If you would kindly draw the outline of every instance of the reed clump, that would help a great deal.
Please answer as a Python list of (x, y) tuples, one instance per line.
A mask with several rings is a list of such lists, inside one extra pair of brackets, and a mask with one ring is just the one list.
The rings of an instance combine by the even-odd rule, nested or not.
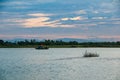
[(84, 53), (83, 57), (99, 57), (99, 54), (90, 52), (85, 51), (85, 55)]

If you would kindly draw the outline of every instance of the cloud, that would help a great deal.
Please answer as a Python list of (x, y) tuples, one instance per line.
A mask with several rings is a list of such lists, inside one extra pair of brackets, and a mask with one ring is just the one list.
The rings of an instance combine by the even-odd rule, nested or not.
[(12, 34), (5, 35), (1, 35), (0, 33), (0, 38), (9, 39), (20, 38), (29, 39), (33, 39), (31, 38), (36, 39), (52, 39), (65, 38), (76, 38), (85, 39), (90, 38), (86, 35), (76, 35), (68, 34), (70, 35), (66, 34), (51, 34), (53, 35), (49, 34), (23, 34), (25, 35), (21, 34), (17, 34), (11, 35)]
[(94, 17), (91, 19), (97, 19), (100, 20), (108, 18), (106, 17)]
[(48, 17), (36, 17), (38, 18), (33, 18), (25, 19), (23, 24), (21, 25), (25, 25), (23, 26), (27, 28), (38, 27), (44, 27), (48, 26), (49, 27), (53, 27), (57, 24), (59, 24), (57, 22), (59, 21), (47, 21), (51, 19)]
[(120, 25), (120, 21), (115, 21), (117, 22), (112, 22), (112, 24)]
[(60, 21), (64, 21), (73, 20), (71, 21), (83, 20), (88, 19), (88, 18), (80, 16), (73, 17), (69, 18), (65, 17), (67, 18), (55, 19), (57, 20), (52, 20), (52, 16), (56, 14), (52, 14), (38, 13), (33, 13), (31, 14), (26, 14), (29, 16), (33, 16), (33, 18), (24, 19), (22, 20), (24, 21), (20, 20), (22, 23), (21, 24), (26, 28), (41, 27), (50, 27), (55, 28), (56, 27), (60, 27), (71, 28), (76, 26), (74, 25), (73, 24), (75, 23), (72, 23), (72, 26), (71, 24), (67, 24), (66, 22), (66, 24)]
[(44, 3), (55, 2), (57, 0), (35, 0), (40, 3)]
[(30, 39), (34, 38), (32, 39), (52, 39), (65, 38), (73, 38), (86, 39), (92, 39), (96, 38), (106, 40), (111, 40), (109, 41), (113, 40), (111, 41), (116, 41), (120, 40), (120, 36), (118, 35), (99, 35), (92, 37), (94, 36), (87, 35), (75, 34), (77, 35), (73, 34), (10, 34), (4, 35), (0, 34), (0, 38), (7, 39), (12, 39), (19, 38)]
[(95, 10), (91, 12), (94, 12), (92, 13), (98, 14), (100, 12), (96, 10)]
[(65, 21), (70, 20), (69, 18), (62, 18), (61, 20)]
[(59, 38), (75, 38), (84, 39), (88, 39), (90, 37), (86, 35), (74, 35), (70, 34), (68, 35), (69, 34), (65, 34), (63, 35), (57, 35), (54, 37)]
[(106, 22), (99, 22), (97, 24), (103, 25), (108, 23)]
[(74, 21), (79, 20), (83, 20), (88, 19), (88, 18), (80, 16), (77, 16), (77, 17), (65, 18), (60, 19), (64, 21), (73, 20)]
[(24, 1), (16, 1), (12, 0), (14, 1), (6, 1), (1, 3), (1, 5), (6, 6), (7, 3), (7, 6), (12, 6), (10, 5), (14, 6), (12, 5), (16, 6), (20, 6), (23, 7), (20, 5), (29, 5), (29, 3)]
[(53, 39), (66, 38), (74, 38), (87, 39), (90, 37), (86, 35), (82, 35), (78, 34), (80, 35), (68, 34), (55, 34), (49, 35), (51, 34), (46, 34), (46, 36), (42, 35), (40, 37), (44, 39)]
[(85, 18), (83, 18), (79, 16), (77, 17), (70, 18), (70, 20), (83, 20)]
[(119, 8), (120, 4), (119, 5), (120, 1), (118, 0), (112, 0), (112, 1), (107, 3), (105, 2), (102, 3), (100, 8), (101, 10), (101, 12), (107, 13), (111, 13), (118, 12), (119, 13), (120, 6)]
[(88, 13), (84, 10), (78, 10), (80, 11), (76, 11), (73, 13), (78, 14), (86, 14)]
[[(20, 20), (21, 23), (22, 21), (21, 25), (22, 25), (26, 28), (40, 27), (53, 27), (51, 28), (59, 27), (63, 27), (67, 28), (74, 27), (73, 25), (63, 24), (61, 23), (59, 19), (55, 20), (50, 20), (52, 19), (48, 16), (52, 16), (52, 14), (46, 14), (40, 13), (36, 13), (34, 14), (27, 14), (30, 16), (35, 16), (35, 18), (31, 18)], [(64, 18), (63, 20), (65, 20)], [(75, 18), (74, 17), (74, 19), (75, 19)], [(77, 18), (76, 17), (76, 19), (77, 19)], [(18, 20), (18, 22), (19, 22), (19, 21)]]
[(116, 20), (120, 21), (120, 18), (112, 18), (109, 20)]
[(35, 13), (31, 14), (28, 14), (28, 16), (41, 17), (52, 16), (54, 14), (50, 14), (40, 13)]
[(40, 38), (40, 35), (27, 34), (21, 35), (23, 34), (13, 34), (15, 35), (11, 34), (13, 35), (9, 34), (5, 35), (0, 34), (0, 38), (7, 39), (22, 38), (27, 39), (36, 38)]
[(84, 23), (82, 24), (74, 24), (75, 26), (80, 27), (82, 28), (80, 29), (87, 30), (89, 26), (90, 27), (97, 26), (97, 24), (93, 23)]
[(120, 36), (118, 35), (101, 35), (103, 36), (98, 36), (98, 38), (107, 39), (111, 39), (120, 40)]

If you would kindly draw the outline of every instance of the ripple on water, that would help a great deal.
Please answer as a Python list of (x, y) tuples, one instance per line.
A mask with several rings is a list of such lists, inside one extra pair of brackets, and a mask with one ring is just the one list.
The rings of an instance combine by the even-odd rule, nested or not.
[[(116, 48), (113, 52), (115, 53), (109, 53), (111, 54), (105, 53), (110, 50), (104, 51), (107, 49), (93, 49), (91, 50), (95, 50), (100, 53), (100, 57), (94, 58), (83, 58), (81, 53), (85, 51), (85, 49), (66, 49), (52, 49), (45, 51), (40, 51), (27, 48), (29, 49), (5, 49), (1, 51), (1, 48), (0, 51), (0, 80), (119, 80), (120, 78), (120, 58), (119, 56), (120, 54), (116, 54), (120, 51), (119, 49), (117, 49), (118, 51), (116, 52)], [(111, 56), (114, 55), (114, 57)], [(113, 48), (112, 50), (114, 50)], [(105, 54), (102, 54), (103, 53)], [(108, 57), (109, 56), (111, 57)]]

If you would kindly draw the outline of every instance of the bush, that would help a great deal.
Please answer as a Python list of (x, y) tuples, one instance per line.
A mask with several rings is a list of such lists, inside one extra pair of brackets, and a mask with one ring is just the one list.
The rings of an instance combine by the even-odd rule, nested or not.
[(96, 53), (94, 53), (88, 52), (86, 51), (84, 55), (82, 56), (85, 57), (98, 57), (100, 56)]

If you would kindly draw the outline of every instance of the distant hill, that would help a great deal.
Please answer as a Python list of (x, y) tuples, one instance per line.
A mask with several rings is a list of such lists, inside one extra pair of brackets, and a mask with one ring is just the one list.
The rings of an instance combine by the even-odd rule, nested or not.
[[(4, 40), (7, 41), (12, 42), (23, 41), (27, 40), (30, 41), (31, 39), (18, 38), (16, 38), (12, 39)], [(41, 41), (42, 40), (34, 39), (37, 41)]]
[(96, 40), (83, 39), (71, 38), (61, 38), (59, 39), (55, 39), (57, 40), (61, 40), (67, 42), (71, 41), (84, 42), (96, 42)]
[[(84, 39), (74, 38), (60, 38), (58, 39), (52, 39), (55, 40), (61, 40), (65, 42), (74, 41), (81, 42), (79, 43), (84, 42), (109, 42), (114, 41), (112, 39), (110, 40), (103, 39), (97, 38)], [(17, 38), (13, 39), (5, 40), (6, 41), (14, 42), (19, 41), (23, 41), (27, 40), (30, 41), (31, 39)], [(38, 39), (34, 39), (37, 41), (44, 41), (46, 39), (40, 39), (42, 40)]]
[(59, 39), (55, 39), (57, 40), (61, 40), (67, 42), (72, 41), (76, 41), (81, 43), (82, 42), (107, 42), (108, 41), (109, 43), (110, 40), (101, 39), (97, 38), (84, 39), (72, 38), (61, 38)]

